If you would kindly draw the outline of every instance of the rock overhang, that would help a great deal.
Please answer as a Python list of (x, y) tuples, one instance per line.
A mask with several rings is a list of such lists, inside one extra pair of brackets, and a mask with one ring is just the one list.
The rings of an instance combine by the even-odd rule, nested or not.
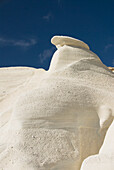
[(62, 47), (62, 46), (66, 45), (79, 48), (84, 48), (89, 50), (89, 46), (87, 44), (80, 40), (67, 36), (54, 36), (53, 38), (52, 36), (51, 43), (53, 44), (58, 48)]

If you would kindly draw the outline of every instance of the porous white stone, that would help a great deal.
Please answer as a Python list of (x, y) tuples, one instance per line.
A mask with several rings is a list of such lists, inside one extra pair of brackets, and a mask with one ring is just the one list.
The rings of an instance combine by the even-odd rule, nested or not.
[(104, 140), (104, 142), (100, 150), (99, 154), (91, 156), (84, 160), (84, 161), (82, 165), (81, 170), (113, 170), (114, 168), (114, 119), (113, 121), (107, 132), (106, 136)]
[(42, 69), (24, 68), (1, 68), (0, 71), (0, 101), (1, 99), (0, 108), (0, 137), (0, 169), (7, 170), (79, 170), (81, 166), (82, 161), (89, 156), (98, 153), (104, 139), (105, 133), (112, 120), (112, 112), (114, 112), (114, 78), (113, 73), (103, 64), (96, 54), (90, 51), (88, 46), (81, 41), (67, 37), (56, 36), (52, 39), (52, 43), (59, 47), (54, 54), (48, 72)]

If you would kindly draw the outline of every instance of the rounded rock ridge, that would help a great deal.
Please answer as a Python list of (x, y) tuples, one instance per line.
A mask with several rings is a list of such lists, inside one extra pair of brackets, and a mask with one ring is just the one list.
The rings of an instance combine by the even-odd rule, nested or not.
[(66, 45), (80, 48), (84, 48), (89, 50), (89, 46), (87, 44), (80, 40), (67, 36), (54, 36), (53, 38), (52, 36), (51, 43), (53, 44), (58, 48), (63, 46)]

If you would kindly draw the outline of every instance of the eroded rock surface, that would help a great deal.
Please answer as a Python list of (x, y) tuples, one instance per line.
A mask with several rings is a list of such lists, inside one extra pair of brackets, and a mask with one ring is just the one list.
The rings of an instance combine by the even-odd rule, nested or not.
[(0, 109), (1, 109), (0, 116), (1, 125), (0, 130), (0, 146), (1, 150), (0, 157), (0, 169), (7, 170), (79, 170), (83, 160), (89, 156), (98, 153), (104, 139), (105, 133), (112, 120), (112, 112), (114, 112), (114, 86), (113, 88), (114, 80), (114, 75), (101, 61), (96, 54), (90, 51), (88, 45), (78, 40), (67, 37), (56, 36), (51, 40), (58, 48), (54, 54), (48, 71), (29, 68), (4, 68), (0, 69), (1, 78), (0, 83), (1, 102)]
[(99, 154), (91, 156), (84, 160), (83, 164), (82, 165), (81, 170), (92, 170), (90, 169), (95, 170), (113, 170), (114, 168), (114, 121), (113, 121), (107, 132), (104, 142), (100, 150)]

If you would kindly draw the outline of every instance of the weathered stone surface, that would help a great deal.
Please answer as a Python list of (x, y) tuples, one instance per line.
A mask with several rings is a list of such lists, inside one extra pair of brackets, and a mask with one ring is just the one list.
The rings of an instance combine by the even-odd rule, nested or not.
[[(12, 169), (25, 170), (79, 170), (83, 160), (89, 156), (98, 153), (103, 142), (106, 130), (109, 126), (112, 120), (112, 112), (114, 112), (114, 78), (113, 73), (102, 63), (98, 56), (91, 52), (85, 43), (72, 39), (68, 37), (55, 37), (55, 45), (59, 45), (58, 49), (54, 54), (48, 71), (29, 68), (4, 68), (0, 69), (0, 73), (1, 77), (0, 82), (1, 103), (0, 107), (1, 111), (0, 116), (1, 125), (0, 130), (0, 144), (1, 148), (0, 159), (0, 169), (7, 170)], [(64, 42), (62, 44), (63, 38)]]
[(114, 168), (114, 121), (113, 121), (107, 132), (104, 142), (102, 146), (98, 155), (95, 155), (91, 156), (84, 160), (83, 164), (82, 165), (81, 170), (92, 170), (90, 169), (95, 170), (113, 170)]

